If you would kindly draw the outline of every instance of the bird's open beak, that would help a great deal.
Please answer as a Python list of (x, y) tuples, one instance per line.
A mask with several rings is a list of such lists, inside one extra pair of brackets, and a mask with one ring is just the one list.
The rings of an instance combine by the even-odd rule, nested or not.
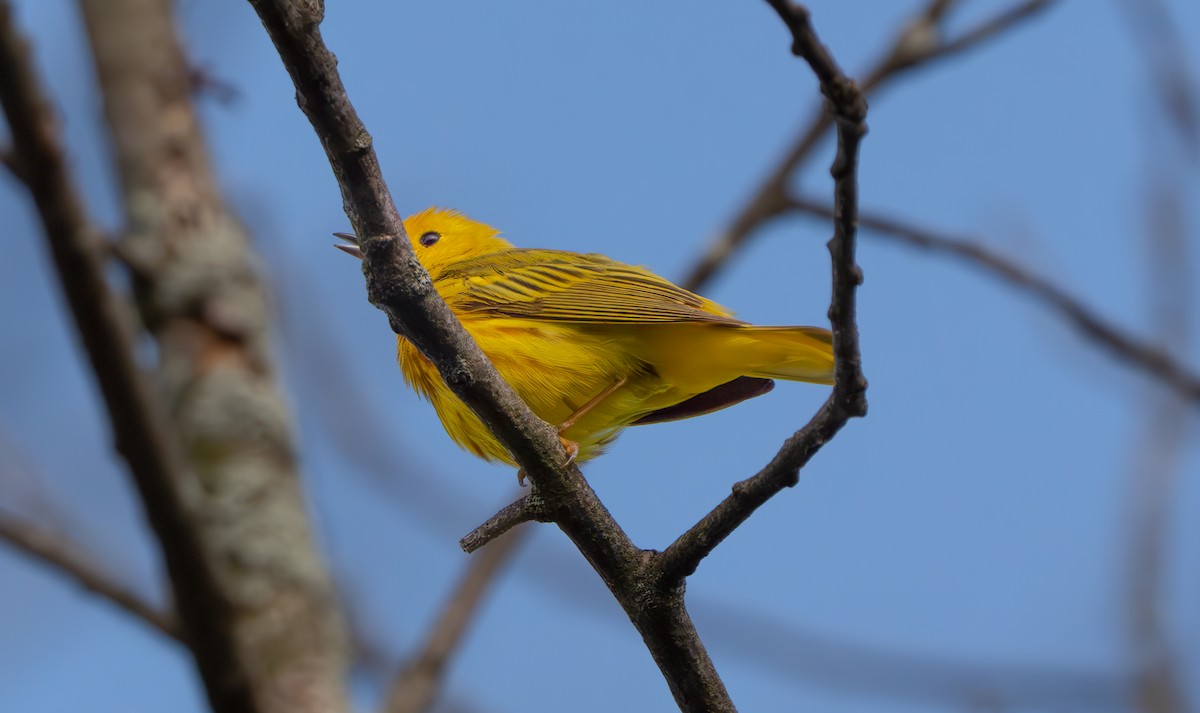
[(348, 233), (334, 232), (334, 236), (348, 242), (349, 244), (334, 243), (334, 247), (350, 255), (359, 259), (363, 259), (363, 254), (359, 246), (357, 237), (353, 234)]

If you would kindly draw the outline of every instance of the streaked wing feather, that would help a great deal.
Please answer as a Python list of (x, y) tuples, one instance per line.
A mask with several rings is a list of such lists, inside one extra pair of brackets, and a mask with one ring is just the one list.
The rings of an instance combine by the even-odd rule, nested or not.
[(645, 269), (617, 262), (598, 254), (582, 254), (538, 249), (514, 249), (459, 262), (446, 268), (438, 277), (439, 289), (455, 309), (468, 313), (483, 313), (557, 321), (600, 323), (691, 322), (738, 323), (725, 308), (679, 287)]

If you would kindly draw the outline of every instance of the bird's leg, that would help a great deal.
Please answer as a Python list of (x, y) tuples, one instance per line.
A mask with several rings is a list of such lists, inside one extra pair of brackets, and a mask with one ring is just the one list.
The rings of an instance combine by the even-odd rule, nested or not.
[(559, 424), (557, 428), (560, 440), (568, 456), (566, 463), (568, 465), (574, 461), (579, 451), (579, 444), (566, 438), (562, 435), (593, 409), (600, 404), (627, 383), (627, 377), (621, 377), (600, 392), (580, 407), (565, 420)]
[(565, 420), (559, 424), (557, 429), (560, 435), (575, 425), (577, 421), (609, 397), (627, 382), (627, 377), (622, 377), (608, 386), (574, 412)]
[[(567, 455), (564, 465), (569, 465), (575, 461), (579, 451), (579, 444), (566, 438), (562, 434), (575, 425), (581, 418), (627, 383), (627, 377), (622, 377), (608, 386), (584, 404), (557, 426), (560, 441)], [(525, 483), (526, 475), (523, 469), (519, 469), (517, 476), (519, 485), (523, 487)]]

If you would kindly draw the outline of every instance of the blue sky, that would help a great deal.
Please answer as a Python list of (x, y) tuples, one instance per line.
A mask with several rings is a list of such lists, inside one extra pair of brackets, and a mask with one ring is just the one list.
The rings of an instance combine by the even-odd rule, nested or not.
[[(852, 424), (805, 469), (800, 484), (767, 505), (704, 563), (687, 588), (695, 620), (742, 711), (955, 711), (998, 688), (1019, 699), (1011, 710), (1098, 710), (1122, 692), (1134, 658), (1127, 633), (1128, 548), (1135, 478), (1144, 464), (1151, 384), (1092, 347), (1032, 300), (966, 267), (863, 234), (860, 327), (871, 414)], [(816, 85), (765, 2), (559, 3), (330, 3), (324, 31), (403, 212), (448, 205), (500, 228), (518, 245), (601, 252), (677, 279), (768, 171), (815, 105)], [(275, 292), (285, 387), (295, 408), (307, 490), (318, 536), (348, 604), (385, 654), (398, 660), (415, 645), (465, 564), (456, 540), (513, 496), (513, 473), (455, 449), (428, 406), (403, 387), (385, 317), (366, 302), (359, 267), (329, 247), (329, 232), (348, 228), (333, 177), (270, 43), (247, 3), (181, 1), (178, 14), (193, 61), (238, 88), (238, 101), (201, 105), (212, 153), (230, 202), (251, 228)], [(1074, 1), (969, 55), (904, 78), (872, 99), (860, 176), (863, 207), (978, 240), (1061, 284), (1134, 334), (1152, 339), (1146, 208), (1149, 177), (1166, 176), (1188, 197), (1200, 195), (1200, 175), (1158, 115), (1149, 73), (1118, 3)], [(77, 352), (32, 209), (17, 185), (0, 182), (8, 255), (0, 264), (0, 505), (60, 525), (147, 597), (164, 598), (159, 567), (137, 504), (114, 457), (94, 385)], [(451, 672), (447, 698), (479, 711), (670, 710), (671, 696), (635, 632), (559, 531), (543, 526), (498, 583)], [(203, 711), (202, 692), (185, 653), (39, 566), (0, 547), (0, 711)], [(824, 400), (824, 387), (783, 383), (771, 394), (705, 418), (630, 430), (584, 473), (638, 545), (661, 548), (767, 460)], [(828, 297), (827, 223), (796, 217), (767, 228), (704, 292), (757, 324), (823, 324)], [(120, 214), (83, 34), (73, 2), (23, 0), (15, 3), (63, 116), (74, 170), (98, 221), (117, 230)], [(1184, 671), (1200, 671), (1200, 448), (1194, 407), (1187, 417), (1168, 534), (1163, 601), (1172, 646)], [(916, 2), (811, 2), (816, 29), (852, 74), (867, 66)], [(896, 661), (976, 672), (948, 694), (927, 690)], [(1200, 5), (1170, 1), (1194, 77), (1200, 66)], [(829, 196), (827, 144), (797, 179), (809, 194)], [(951, 27), (968, 27), (1006, 3), (968, 2)], [(1195, 265), (1200, 207), (1185, 206), (1185, 228)], [(375, 678), (359, 675), (354, 691), (365, 707), (376, 693)], [(1079, 687), (1098, 697), (1078, 704)]]

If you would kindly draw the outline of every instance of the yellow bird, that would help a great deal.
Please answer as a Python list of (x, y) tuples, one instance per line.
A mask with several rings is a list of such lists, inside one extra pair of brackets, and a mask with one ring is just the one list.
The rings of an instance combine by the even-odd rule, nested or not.
[[(493, 228), (454, 211), (432, 208), (408, 217), (403, 223), (417, 257), (431, 276), (435, 288), (497, 370), (537, 416), (557, 427), (569, 458), (585, 461), (598, 455), (627, 426), (683, 419), (715, 411), (770, 391), (775, 379), (832, 384), (834, 364), (830, 331), (818, 327), (757, 327), (733, 318), (728, 309), (681, 288), (646, 269), (618, 262), (602, 255), (514, 247)], [(471, 410), (447, 388), (435, 366), (407, 339), (398, 337), (398, 360), (406, 382), (432, 403), (448, 434), (458, 445), (484, 459), (516, 465), (514, 459)], [(361, 259), (357, 244), (336, 246)], [(337, 234), (353, 243), (354, 236)]]

